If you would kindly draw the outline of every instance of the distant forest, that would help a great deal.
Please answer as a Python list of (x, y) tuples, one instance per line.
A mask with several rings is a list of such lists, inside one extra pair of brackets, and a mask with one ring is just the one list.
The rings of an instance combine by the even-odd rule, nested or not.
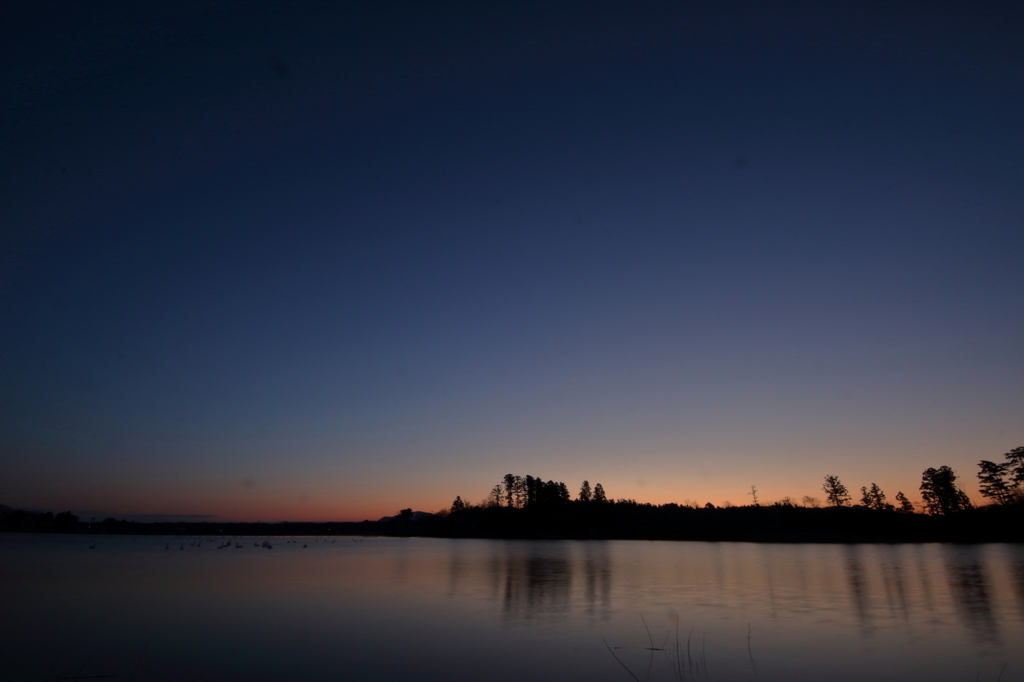
[(321, 523), (136, 523), (112, 518), (84, 523), (68, 511), (56, 514), (21, 511), (0, 505), (0, 531), (31, 532), (246, 536), (275, 535), (364, 535), (514, 539), (638, 539), (782, 542), (1024, 542), (1024, 446), (1005, 453), (1002, 462), (980, 461), (978, 476), (985, 505), (975, 505), (957, 484), (957, 475), (948, 465), (923, 471), (919, 491), (924, 504), (918, 510), (901, 490), (891, 502), (875, 482), (861, 487), (857, 503), (837, 475), (825, 475), (822, 485), (823, 501), (807, 495), (799, 503), (789, 498), (761, 505), (755, 487), (751, 486), (751, 505), (725, 506), (668, 503), (660, 505), (608, 497), (602, 484), (583, 481), (574, 499), (566, 483), (506, 473), (480, 504), (468, 504), (458, 495), (449, 508), (432, 514), (405, 509), (394, 516), (376, 521)]

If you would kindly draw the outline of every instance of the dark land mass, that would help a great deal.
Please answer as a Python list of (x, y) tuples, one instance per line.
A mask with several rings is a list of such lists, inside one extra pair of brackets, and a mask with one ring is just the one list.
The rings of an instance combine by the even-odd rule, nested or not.
[(408, 509), (393, 517), (376, 521), (248, 523), (234, 522), (170, 522), (142, 523), (109, 518), (100, 522), (84, 522), (66, 511), (57, 515), (0, 508), (0, 531), (11, 532), (193, 536), (371, 536), (515, 539), (614, 539), (820, 543), (899, 542), (1024, 542), (1024, 505), (991, 505), (940, 516), (855, 507), (810, 508), (786, 505), (694, 508), (672, 504), (655, 505), (625, 501), (590, 502), (568, 501), (558, 504), (523, 507), (470, 506), (445, 514), (414, 514)]

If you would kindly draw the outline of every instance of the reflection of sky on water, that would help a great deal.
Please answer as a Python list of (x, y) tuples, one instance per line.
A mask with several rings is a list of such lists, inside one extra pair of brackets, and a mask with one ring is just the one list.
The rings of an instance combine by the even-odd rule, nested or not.
[[(1017, 545), (766, 545), (722, 543), (469, 541), (367, 538), (276, 543), (272, 551), (255, 548), (216, 550), (216, 541), (169, 552), (160, 538), (100, 538), (94, 552), (78, 537), (0, 536), (0, 598), (7, 616), (0, 626), (0, 679), (72, 675), (92, 653), (97, 656), (82, 674), (126, 676), (145, 645), (144, 666), (135, 679), (280, 679), (293, 675), (315, 680), (341, 670), (375, 679), (620, 679), (603, 641), (640, 675), (650, 667), (652, 680), (668, 679), (673, 653), (650, 653), (647, 626), (657, 647), (690, 637), (707, 649), (707, 665), (717, 679), (750, 679), (755, 659), (759, 679), (811, 679), (826, 666), (841, 680), (860, 680), (882, 666), (895, 679), (993, 678), (1004, 662), (1008, 673), (1024, 670), (1024, 656), (1012, 643), (1024, 640), (1024, 548)], [(495, 669), (495, 660), (520, 660), (518, 667)]]

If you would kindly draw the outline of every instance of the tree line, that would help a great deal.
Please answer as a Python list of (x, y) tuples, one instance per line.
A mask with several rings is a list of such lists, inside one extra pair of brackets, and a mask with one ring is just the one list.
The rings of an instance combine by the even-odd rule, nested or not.
[[(521, 476), (509, 473), (504, 476), (501, 481), (492, 488), (486, 502), (486, 506), (519, 509), (548, 508), (568, 503), (573, 500), (565, 482), (545, 481), (540, 477), (535, 477), (531, 475)], [(587, 480), (584, 479), (576, 501), (582, 502), (604, 503), (608, 501), (602, 484), (598, 483), (592, 488)], [(458, 495), (448, 511), (452, 513), (465, 510), (470, 506)]]
[[(492, 488), (484, 506), (517, 509), (553, 508), (573, 502), (567, 484), (529, 475), (521, 476), (509, 473)], [(980, 493), (997, 505), (1024, 504), (1024, 445), (1005, 453), (1003, 463), (982, 460), (979, 464)], [(948, 515), (975, 508), (969, 497), (957, 483), (957, 475), (950, 466), (941, 466), (924, 470), (919, 489), (923, 503), (922, 511), (930, 515)], [(872, 510), (911, 514), (918, 511), (903, 491), (897, 491), (894, 505), (876, 482), (860, 488), (859, 505)], [(837, 475), (825, 475), (822, 487), (828, 505), (832, 507), (852, 506), (853, 497)], [(592, 486), (585, 479), (574, 502), (602, 504), (610, 502), (601, 483)], [(453, 513), (472, 508), (459, 495), (446, 512)], [(804, 496), (804, 506), (817, 507), (821, 503), (816, 497)], [(791, 498), (785, 498), (773, 506), (795, 506)], [(752, 487), (753, 506), (760, 507), (756, 495), (756, 488)], [(704, 506), (712, 510), (715, 506), (710, 502)], [(636, 503), (631, 500), (619, 500), (623, 502)]]
[[(978, 476), (980, 493), (997, 505), (1024, 504), (1024, 445), (1013, 449), (1004, 454), (1004, 462), (997, 463), (987, 460), (980, 460)], [(924, 511), (932, 515), (946, 515), (975, 508), (968, 495), (956, 483), (957, 477), (953, 469), (948, 466), (929, 468), (923, 472), (920, 488)], [(914, 513), (915, 507), (901, 490), (896, 495), (896, 505), (888, 503), (885, 494), (875, 482), (869, 487), (861, 487), (860, 504), (870, 509)], [(834, 475), (826, 475), (822, 488), (829, 505), (837, 507), (848, 506), (851, 502), (851, 497), (845, 485)]]
[(13, 509), (6, 505), (0, 504), (0, 531), (13, 530), (23, 530), (35, 532), (63, 532), (75, 526), (79, 517), (68, 511), (60, 512), (56, 514), (49, 512), (36, 512)]
[(1024, 497), (1024, 445), (1013, 449), (1004, 454), (1004, 462), (996, 463), (986, 460), (981, 460), (978, 474), (981, 494), (999, 504), (1009, 504), (1015, 502), (1021, 502)]

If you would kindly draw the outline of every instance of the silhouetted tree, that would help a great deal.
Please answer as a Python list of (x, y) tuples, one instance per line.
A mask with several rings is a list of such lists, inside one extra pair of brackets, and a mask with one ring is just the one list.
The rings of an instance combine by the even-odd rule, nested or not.
[(536, 487), (536, 502), (538, 505), (545, 506), (555, 501), (557, 494), (556, 484), (550, 480), (546, 482), (539, 478), (537, 478), (535, 483)]
[(715, 505), (713, 503), (709, 502), (708, 501), (705, 505), (705, 508), (708, 509), (715, 509)]
[(464, 502), (461, 498), (461, 496), (457, 496), (451, 505), (450, 512), (455, 513), (463, 510), (467, 507)]
[(584, 480), (581, 486), (578, 499), (583, 502), (590, 502), (592, 499), (592, 493), (591, 488), (588, 481)]
[(947, 466), (943, 466), (938, 469), (930, 468), (923, 472), (920, 490), (928, 513), (935, 515), (940, 514), (945, 515), (972, 508), (972, 504), (967, 496), (962, 490), (955, 486), (956, 476), (953, 470)]
[(510, 473), (504, 476), (502, 485), (503, 487), (507, 506), (510, 507), (518, 506), (517, 501), (518, 486), (517, 479), (520, 478)]
[(755, 485), (751, 485), (751, 492), (747, 494), (752, 495), (753, 506), (759, 506), (757, 494), (757, 490)]
[(550, 480), (545, 482), (538, 478), (533, 478), (533, 484), (534, 492), (531, 503), (540, 507), (549, 507), (559, 505), (570, 500), (571, 496), (567, 487), (563, 482), (557, 482)]
[(895, 497), (899, 505), (895, 510), (901, 513), (914, 513), (914, 506), (902, 491), (898, 491)]
[(1009, 470), (1014, 486), (1024, 486), (1024, 445), (1013, 449), (1005, 454), (1004, 456), (1009, 466)]
[(78, 517), (69, 511), (57, 513), (53, 518), (54, 525), (62, 526), (71, 525), (78, 521)]
[(802, 502), (805, 507), (818, 508), (822, 505), (818, 498), (811, 496), (805, 496), (802, 498)]
[(1010, 469), (1010, 462), (998, 464), (987, 460), (982, 460), (979, 464), (979, 471), (978, 476), (980, 483), (980, 491), (982, 496), (989, 498), (1000, 504), (1004, 504), (1008, 502), (1011, 496), (1011, 487), (1006, 479)]
[(598, 503), (602, 503), (607, 502), (606, 494), (603, 487), (601, 483), (596, 483), (593, 492), (593, 501)]
[(516, 475), (515, 480), (515, 488), (516, 492), (515, 496), (517, 509), (525, 507), (527, 498), (526, 489), (526, 483), (524, 477)]
[(863, 487), (861, 489), (862, 494), (861, 503), (865, 506), (877, 510), (890, 510), (894, 508), (888, 504), (884, 493), (876, 483), (872, 483), (870, 489)]
[(830, 505), (837, 507), (847, 506), (850, 500), (850, 496), (846, 487), (842, 484), (837, 476), (831, 475), (826, 475), (822, 488)]
[(508, 474), (503, 477), (502, 482), (491, 490), (486, 505), (500, 505), (503, 500), (507, 505), (518, 508), (533, 506), (538, 506), (542, 507), (566, 503), (572, 499), (568, 488), (564, 482), (546, 481), (538, 477), (527, 475), (525, 478)]
[(401, 521), (408, 522), (412, 520), (413, 512), (414, 511), (410, 508), (400, 510), (399, 515), (399, 520)]
[(526, 475), (524, 480), (525, 500), (524, 507), (529, 507), (537, 502), (537, 497), (539, 480), (530, 475)]

